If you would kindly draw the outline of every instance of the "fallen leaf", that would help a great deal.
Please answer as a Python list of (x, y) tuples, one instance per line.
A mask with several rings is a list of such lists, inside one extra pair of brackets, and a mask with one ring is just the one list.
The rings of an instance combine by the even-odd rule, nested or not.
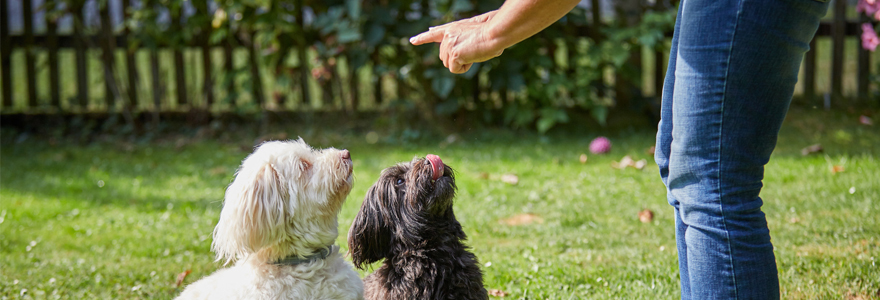
[(177, 276), (176, 283), (176, 287), (180, 287), (184, 280), (191, 272), (191, 270), (187, 270), (183, 272), (178, 274)]
[(495, 297), (504, 297), (508, 295), (508, 293), (501, 290), (495, 289), (491, 289), (487, 291), (489, 295)]
[(872, 119), (870, 117), (863, 115), (862, 114), (859, 118), (859, 122), (864, 125), (873, 125)]
[(648, 148), (645, 152), (646, 154), (650, 155), (654, 155), (655, 153), (655, 146), (652, 146)]
[(514, 185), (518, 184), (519, 179), (518, 178), (516, 175), (512, 174), (505, 174), (501, 176), (501, 181), (509, 184)]
[(648, 209), (643, 209), (638, 213), (638, 217), (641, 222), (645, 223), (649, 223), (653, 220), (654, 216), (654, 212)]
[(480, 174), (480, 178), (483, 179), (489, 179), (489, 173), (485, 172), (481, 172)]
[(521, 214), (505, 219), (501, 220), (501, 222), (507, 225), (513, 226), (524, 225), (535, 223), (541, 224), (544, 222), (543, 218), (531, 213), (527, 213), (525, 214)]
[(627, 155), (623, 157), (620, 161), (621, 162), (612, 162), (611, 164), (613, 168), (619, 169), (623, 169), (627, 167), (635, 165), (634, 164), (634, 162), (631, 157)]
[(587, 162), (588, 158), (589, 157), (585, 154), (581, 154), (579, 158), (580, 163), (585, 164)]
[(834, 165), (831, 169), (832, 174), (840, 173), (845, 171), (845, 168), (842, 166), (838, 165)]
[(647, 165), (647, 161), (644, 159), (638, 161), (632, 166), (635, 168), (639, 170), (641, 170)]
[(815, 144), (806, 147), (801, 150), (801, 154), (804, 156), (815, 153), (821, 152), (823, 151), (823, 147), (819, 144)]
[(641, 170), (647, 165), (647, 161), (644, 159), (638, 161), (634, 161), (630, 156), (625, 156), (618, 162), (612, 162), (611, 165), (613, 168), (620, 169), (624, 169), (628, 167), (632, 167)]

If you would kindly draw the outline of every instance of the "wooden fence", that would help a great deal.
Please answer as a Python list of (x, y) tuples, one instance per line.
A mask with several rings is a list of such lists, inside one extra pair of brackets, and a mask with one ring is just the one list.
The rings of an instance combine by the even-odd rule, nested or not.
[[(20, 113), (112, 111), (128, 112), (144, 110), (154, 111), (177, 110), (181, 108), (215, 110), (217, 84), (216, 67), (220, 65), (210, 53), (216, 49), (222, 50), (222, 72), (231, 72), (234, 68), (233, 52), (245, 48), (248, 53), (247, 63), (251, 68), (249, 75), (255, 77), (250, 93), (260, 107), (265, 107), (261, 76), (253, 49), (233, 39), (214, 44), (210, 44), (208, 31), (185, 48), (159, 45), (159, 48), (171, 53), (173, 64), (175, 99), (174, 106), (166, 94), (167, 76), (160, 74), (160, 50), (134, 47), (129, 43), (129, 31), (113, 31), (110, 10), (118, 10), (127, 19), (131, 0), (113, 1), (96, 13), (100, 16), (100, 28), (86, 28), (82, 22), (74, 22), (72, 34), (58, 35), (58, 16), (46, 17), (46, 32), (38, 34), (34, 31), (34, 11), (31, 0), (12, 0), (21, 1), (24, 24), (21, 34), (10, 35), (8, 3), (4, 0), (0, 6), (0, 53), (2, 102), (0, 113)], [(838, 98), (843, 95), (845, 44), (846, 37), (859, 37), (861, 30), (857, 22), (846, 19), (847, 1), (835, 1), (833, 5), (833, 21), (821, 24), (816, 38), (830, 38), (832, 42), (830, 77), (830, 93)], [(100, 49), (104, 83), (104, 103), (90, 103), (91, 87), (88, 63), (90, 49)], [(804, 61), (803, 82), (803, 96), (808, 98), (816, 96), (817, 57), (827, 53), (817, 53), (815, 38)], [(870, 53), (858, 46), (857, 79), (857, 97), (863, 99), (870, 98)], [(201, 53), (201, 90), (197, 92), (198, 106), (194, 102), (185, 78), (196, 70), (187, 71), (183, 53)], [(68, 97), (67, 105), (62, 105), (61, 66), (75, 69), (75, 79), (75, 96)], [(666, 56), (665, 51), (654, 51), (654, 70), (652, 76), (655, 94), (662, 85)], [(355, 80), (346, 88), (354, 95), (366, 85), (377, 103), (382, 96), (381, 79), (378, 84)], [(144, 52), (149, 52), (149, 88), (139, 74), (137, 56)], [(24, 53), (24, 78), (14, 78), (12, 58), (14, 52)], [(35, 57), (40, 52), (45, 52), (48, 84), (37, 76), (37, 61)], [(303, 96), (308, 97), (308, 66), (300, 66), (298, 81), (304, 91)], [(73, 50), (73, 63), (60, 63), (59, 53), (61, 49)], [(24, 82), (24, 92), (13, 93), (13, 79)], [(48, 87), (48, 100), (38, 95), (38, 85)], [(151, 99), (144, 99), (138, 90), (151, 89)], [(577, 28), (576, 32), (588, 33), (596, 32), (596, 28)], [(195, 7), (200, 13), (207, 13), (208, 7)], [(178, 17), (170, 26), (180, 26)], [(124, 57), (121, 64), (117, 56), (121, 52)], [(83, 11), (83, 7), (77, 7), (71, 11)], [(602, 25), (594, 22), (593, 27)]]

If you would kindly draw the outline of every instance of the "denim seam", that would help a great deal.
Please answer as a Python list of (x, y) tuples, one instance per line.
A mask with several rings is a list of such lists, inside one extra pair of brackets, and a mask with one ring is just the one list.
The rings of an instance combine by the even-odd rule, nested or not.
[(733, 26), (726, 65), (724, 86), (722, 90), (719, 133), (718, 163), (716, 188), (719, 196), (719, 203), (722, 219), (722, 225), (724, 229), (727, 241), (728, 253), (728, 259), (731, 269), (733, 285), (734, 299), (738, 299), (738, 287), (736, 281), (736, 271), (733, 260), (734, 254), (729, 230), (727, 228), (727, 218), (725, 214), (722, 187), (722, 179), (723, 173), (722, 171), (724, 119), (724, 105), (727, 95), (727, 91), (731, 66), (730, 62), (733, 55), (733, 47), (736, 42), (736, 38), (738, 27), (743, 10), (745, 0), (740, 0)]

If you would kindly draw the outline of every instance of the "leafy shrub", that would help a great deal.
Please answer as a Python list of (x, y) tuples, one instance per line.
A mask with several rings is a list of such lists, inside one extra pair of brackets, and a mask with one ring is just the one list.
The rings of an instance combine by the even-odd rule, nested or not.
[[(252, 99), (261, 98), (259, 70), (274, 77), (275, 98), (280, 98), (295, 85), (300, 86), (304, 97), (311, 97), (308, 80), (313, 77), (321, 91), (321, 106), (358, 109), (364, 84), (356, 80), (361, 69), (368, 67), (372, 74), (373, 90), (383, 86), (382, 80), (393, 79), (397, 89), (395, 102), (410, 103), (424, 117), (432, 118), (465, 114), (483, 116), (476, 121), (515, 127), (534, 128), (543, 133), (557, 124), (569, 121), (568, 112), (572, 109), (589, 110), (601, 124), (618, 95), (601, 82), (607, 67), (634, 82), (640, 81), (639, 70), (624, 70), (632, 54), (639, 52), (643, 46), (654, 48), (663, 47), (664, 35), (672, 30), (676, 9), (668, 7), (647, 11), (636, 27), (619, 20), (605, 23), (601, 28), (592, 27), (591, 15), (584, 7), (577, 7), (562, 19), (534, 37), (506, 50), (501, 57), (479, 64), (463, 75), (452, 75), (442, 67), (436, 46), (410, 46), (407, 39), (433, 26), (499, 8), (502, 0), (382, 0), (378, 1), (344, 0), (317, 1), (313, 0), (142, 0), (128, 9), (131, 16), (124, 25), (132, 31), (133, 47), (196, 46), (206, 37), (211, 44), (241, 43), (252, 53), (248, 65), (230, 71), (218, 70), (215, 80), (224, 86), (237, 85), (234, 79), (244, 77), (243, 88), (227, 94), (226, 101), (231, 103), (241, 92), (250, 93)], [(73, 12), (82, 7), (83, 0), (55, 0), (61, 2)], [(377, 103), (383, 96), (374, 91)], [(99, 5), (106, 6), (108, 0), (101, 0)]]

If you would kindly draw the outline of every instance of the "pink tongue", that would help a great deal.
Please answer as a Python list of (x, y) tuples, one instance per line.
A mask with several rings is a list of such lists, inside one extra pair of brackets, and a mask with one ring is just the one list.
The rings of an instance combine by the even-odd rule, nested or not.
[(426, 159), (431, 163), (432, 169), (432, 180), (436, 180), (443, 175), (444, 170), (444, 166), (442, 161), (439, 157), (439, 156), (431, 154), (427, 154)]

